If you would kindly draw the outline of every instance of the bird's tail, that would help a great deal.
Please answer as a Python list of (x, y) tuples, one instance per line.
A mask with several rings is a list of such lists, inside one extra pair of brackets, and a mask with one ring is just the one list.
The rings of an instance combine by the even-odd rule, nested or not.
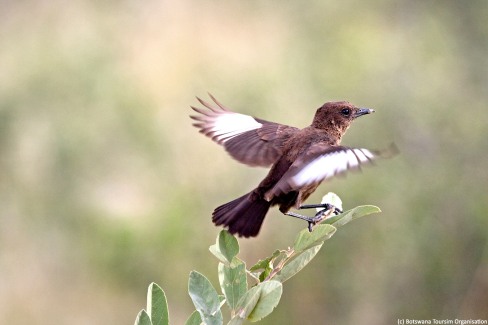
[(228, 228), (228, 231), (232, 234), (236, 233), (240, 236), (247, 237), (254, 237), (258, 234), (262, 224), (271, 204), (253, 191), (249, 193), (216, 208), (213, 213), (212, 221), (217, 225), (223, 225)]

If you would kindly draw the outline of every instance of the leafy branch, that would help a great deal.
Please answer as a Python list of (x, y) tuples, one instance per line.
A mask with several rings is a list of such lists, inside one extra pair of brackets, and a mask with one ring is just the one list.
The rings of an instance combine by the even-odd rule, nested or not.
[[(246, 319), (252, 322), (258, 321), (270, 314), (280, 301), (283, 289), (283, 283), (304, 268), (317, 254), (326, 240), (330, 239), (339, 228), (351, 221), (366, 215), (381, 212), (377, 206), (365, 205), (354, 208), (339, 215), (327, 218), (311, 232), (306, 229), (299, 232), (292, 247), (274, 251), (272, 255), (261, 260), (248, 269), (244, 261), (238, 258), (239, 248), (237, 239), (225, 230), (220, 231), (215, 244), (209, 247), (210, 252), (219, 260), (218, 269), (219, 282), (222, 295), (219, 294), (207, 278), (197, 271), (192, 271), (189, 278), (188, 291), (196, 309), (186, 321), (185, 325), (220, 325), (224, 322), (221, 309), (225, 304), (230, 310), (230, 319), (227, 325), (235, 325), (242, 324)], [(148, 290), (146, 310), (141, 310), (136, 319), (135, 325), (169, 325), (169, 317), (166, 297), (163, 290), (156, 284), (152, 283)], [(248, 277), (252, 278), (253, 284), (249, 289)], [(333, 199), (341, 201), (336, 195)]]

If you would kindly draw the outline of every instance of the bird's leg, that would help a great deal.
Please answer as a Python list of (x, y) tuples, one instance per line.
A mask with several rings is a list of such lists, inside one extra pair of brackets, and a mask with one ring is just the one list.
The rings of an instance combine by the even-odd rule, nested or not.
[(299, 214), (292, 212), (286, 212), (285, 215), (297, 218), (304, 220), (308, 222), (308, 228), (309, 232), (312, 232), (312, 228), (315, 223), (313, 219), (316, 217), (309, 217)]
[(341, 213), (344, 212), (340, 209), (331, 204), (327, 203), (322, 203), (318, 204), (302, 205), (297, 209), (303, 209), (320, 208), (324, 208), (324, 210), (327, 210), (334, 209), (334, 212), (336, 215)]
[(284, 213), (285, 215), (297, 218), (304, 220), (308, 222), (312, 222), (312, 220), (313, 218), (302, 215), (297, 213), (291, 212), (288, 212)]

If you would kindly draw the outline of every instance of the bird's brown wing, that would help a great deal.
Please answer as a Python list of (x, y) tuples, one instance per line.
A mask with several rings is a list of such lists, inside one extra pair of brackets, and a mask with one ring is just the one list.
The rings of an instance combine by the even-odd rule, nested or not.
[(276, 184), (273, 188), (266, 193), (266, 197), (271, 198), (281, 194), (299, 190), (321, 182), (352, 169), (360, 169), (360, 165), (371, 163), (383, 153), (366, 149), (343, 147), (345, 146), (333, 146), (323, 143), (318, 143), (313, 145), (300, 156), (290, 167), (280, 180)]
[(300, 129), (276, 123), (270, 122), (247, 115), (236, 113), (229, 110), (209, 94), (215, 104), (211, 104), (197, 97), (198, 101), (208, 109), (192, 107), (199, 115), (189, 116), (198, 122), (192, 124), (201, 130), (199, 131), (209, 137), (214, 141), (224, 146), (225, 150), (235, 159), (242, 163), (252, 166), (259, 166), (266, 167), (272, 164), (279, 158), (282, 153), (282, 146), (283, 142)]

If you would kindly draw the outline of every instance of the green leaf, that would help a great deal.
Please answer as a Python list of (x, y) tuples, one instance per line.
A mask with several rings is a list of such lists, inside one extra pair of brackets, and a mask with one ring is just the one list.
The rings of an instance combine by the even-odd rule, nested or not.
[(134, 324), (137, 325), (152, 325), (151, 319), (145, 310), (141, 310), (137, 316)]
[(247, 281), (245, 265), (244, 263), (240, 263), (234, 267), (228, 266), (219, 262), (218, 269), (219, 282), (227, 303), (232, 310), (236, 309), (239, 299), (244, 295), (247, 290)]
[(320, 249), (324, 243), (321, 243), (306, 250), (296, 255), (291, 261), (287, 262), (283, 268), (273, 277), (273, 279), (282, 282), (284, 282), (293, 276), (297, 273), (304, 267), (313, 259)]
[(273, 270), (273, 268), (271, 267), (269, 267), (265, 269), (258, 275), (259, 282), (261, 282), (265, 281), (268, 276), (270, 275)]
[(169, 320), (168, 307), (166, 297), (164, 291), (154, 282), (149, 285), (147, 296), (147, 314), (150, 315), (150, 318), (153, 325), (169, 325)]
[(216, 244), (209, 246), (209, 251), (215, 256), (219, 259), (219, 261), (223, 262), (224, 263), (228, 263), (228, 262), (225, 256), (221, 253), (217, 244)]
[(202, 320), (198, 311), (194, 311), (190, 316), (185, 323), (185, 325), (200, 325), (202, 324)]
[(237, 239), (226, 230), (222, 230), (219, 234), (218, 239), (217, 239), (220, 251), (222, 253), (229, 263), (231, 263), (233, 259), (239, 252), (239, 247)]
[[(245, 295), (239, 300), (238, 304), (234, 318), (238, 318), (242, 320), (246, 319), (252, 311), (258, 302), (261, 292), (261, 288), (259, 285), (253, 287), (245, 293)], [(234, 324), (232, 321), (231, 319), (231, 323)]]
[(300, 252), (305, 250), (311, 247), (315, 246), (328, 239), (335, 233), (336, 229), (335, 227), (328, 224), (314, 226), (313, 232), (309, 232), (308, 229), (304, 229), (300, 232), (295, 240), (294, 247), (295, 252)]
[(280, 300), (282, 293), (282, 283), (272, 280), (258, 284), (261, 288), (261, 293), (258, 301), (248, 318), (251, 322), (255, 322), (260, 320), (270, 314), (273, 310), (278, 304)]
[(276, 307), (280, 300), (282, 292), (282, 283), (272, 280), (270, 281), (263, 282), (252, 288), (242, 297), (238, 304), (237, 312), (228, 324), (233, 325), (241, 324), (244, 319), (248, 319), (253, 322), (257, 321), (270, 314), (275, 307)]
[(332, 217), (327, 219), (322, 223), (326, 224), (330, 224), (337, 228), (342, 226), (346, 224), (351, 221), (367, 215), (382, 212), (377, 206), (369, 205), (363, 205), (352, 209), (345, 212), (337, 216)]
[(260, 260), (253, 266), (250, 269), (251, 272), (260, 270), (264, 270), (261, 272), (255, 272), (252, 276), (256, 276), (259, 281), (263, 282), (266, 278), (272, 271), (273, 270), (273, 266), (276, 260), (285, 256), (285, 251), (277, 250), (275, 250), (272, 255), (262, 260)]
[(223, 324), (223, 318), (220, 309), (221, 302), (219, 296), (214, 288), (207, 278), (201, 274), (193, 270), (190, 274), (188, 289), (191, 298), (204, 323), (208, 325), (219, 324)]
[(250, 271), (257, 271), (257, 270), (269, 268), (271, 266), (272, 268), (273, 261), (283, 252), (279, 250), (275, 250), (272, 255), (262, 260), (260, 260), (254, 265), (250, 268)]
[(236, 238), (232, 235), (226, 230), (222, 230), (217, 237), (216, 244), (212, 245), (209, 249), (211, 253), (217, 257), (220, 261), (226, 264), (232, 263), (234, 258), (239, 252), (239, 246)]

